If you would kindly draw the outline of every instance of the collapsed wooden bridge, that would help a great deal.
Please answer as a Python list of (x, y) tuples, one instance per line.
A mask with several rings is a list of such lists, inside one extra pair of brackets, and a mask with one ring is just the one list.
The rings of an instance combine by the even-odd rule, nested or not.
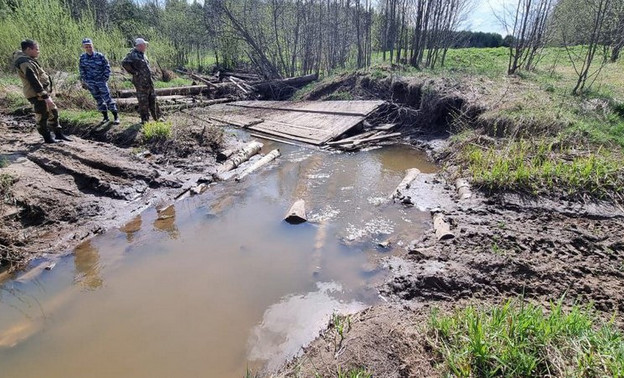
[(382, 105), (384, 101), (333, 101), (317, 102), (311, 101), (295, 102), (273, 101), (241, 101), (232, 103), (215, 105), (206, 108), (206, 117), (221, 122), (241, 127), (275, 137), (293, 140), (314, 145), (322, 145), (335, 139), (362, 123), (365, 119)]

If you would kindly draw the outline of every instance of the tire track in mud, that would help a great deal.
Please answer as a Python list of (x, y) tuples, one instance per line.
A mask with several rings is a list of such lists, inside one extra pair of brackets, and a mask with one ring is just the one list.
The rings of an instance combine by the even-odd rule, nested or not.
[(600, 209), (571, 211), (569, 207), (554, 204), (520, 207), (514, 205), (489, 203), (480, 199), (465, 205), (459, 205), (446, 213), (446, 217), (454, 226), (455, 239), (437, 242), (431, 232), (411, 243), (406, 261), (393, 261), (388, 264), (396, 272), (394, 277), (382, 290), (383, 294), (406, 300), (427, 301), (455, 301), (466, 298), (497, 299), (520, 295), (541, 300), (557, 300), (564, 296), (569, 301), (579, 300), (593, 303), (598, 310), (608, 312), (624, 310), (624, 294), (621, 289), (624, 278), (624, 246), (622, 232), (624, 228), (624, 216), (616, 207), (607, 205)]

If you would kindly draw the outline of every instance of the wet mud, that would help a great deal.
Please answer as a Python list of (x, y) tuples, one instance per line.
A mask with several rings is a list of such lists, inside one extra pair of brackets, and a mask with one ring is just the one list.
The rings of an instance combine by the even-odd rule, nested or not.
[(72, 142), (44, 144), (35, 129), (32, 115), (1, 115), (0, 120), (0, 156), (3, 160), (2, 177), (10, 177), (13, 182), (3, 193), (6, 200), (1, 209), (0, 241), (3, 247), (0, 253), (0, 270), (10, 272), (23, 267), (32, 259), (43, 254), (53, 257), (76, 246), (82, 241), (105, 230), (121, 226), (150, 206), (172, 202), (195, 184), (212, 182), (216, 164), (214, 143), (207, 142), (206, 127), (196, 124), (180, 137), (168, 142), (157, 142), (146, 146), (140, 139), (140, 125), (127, 121), (115, 127), (109, 123), (96, 125), (63, 125), (72, 137)]

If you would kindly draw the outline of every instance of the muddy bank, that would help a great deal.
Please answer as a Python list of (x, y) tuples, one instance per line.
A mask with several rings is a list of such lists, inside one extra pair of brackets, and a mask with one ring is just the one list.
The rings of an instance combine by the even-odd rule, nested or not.
[(186, 122), (176, 122), (172, 137), (166, 140), (144, 141), (140, 132), (141, 125), (132, 121), (132, 117), (123, 120), (122, 125), (78, 123), (63, 125), (74, 141), (49, 145), (43, 144), (39, 135), (34, 129), (33, 115), (3, 115), (0, 119), (0, 154), (3, 160), (2, 174), (13, 182), (4, 193), (6, 200), (2, 208), (2, 226), (0, 230), (2, 249), (1, 269), (11, 271), (24, 266), (31, 259), (44, 253), (54, 256), (70, 249), (85, 239), (111, 228), (120, 226), (148, 207), (167, 205), (195, 185), (212, 182), (216, 164), (216, 151), (226, 146), (235, 147), (239, 143), (233, 139), (227, 141), (222, 132), (211, 125), (194, 120)]
[(403, 254), (385, 259), (383, 263), (393, 273), (379, 291), (384, 303), (350, 317), (352, 325), (338, 347), (334, 346), (340, 338), (333, 323), (311, 344), (303, 348), (301, 357), (289, 362), (277, 376), (335, 376), (339, 368), (343, 371), (365, 367), (375, 376), (386, 377), (438, 376), (442, 374), (434, 367), (440, 362), (428, 345), (425, 325), (433, 307), (447, 312), (471, 303), (480, 305), (497, 304), (509, 298), (522, 297), (526, 300), (545, 304), (564, 298), (565, 304), (592, 303), (600, 315), (607, 320), (614, 316), (621, 328), (624, 321), (620, 314), (624, 309), (624, 295), (621, 290), (624, 279), (624, 245), (621, 232), (624, 227), (624, 211), (616, 206), (604, 203), (586, 204), (504, 195), (492, 200), (475, 191), (471, 198), (460, 200), (454, 184), (439, 180), (428, 180), (428, 187), (417, 181), (404, 193), (410, 196), (415, 205), (436, 206), (435, 202), (427, 201), (431, 189), (438, 194), (439, 209), (453, 234), (452, 238), (438, 240), (433, 227), (422, 237), (401, 248)]

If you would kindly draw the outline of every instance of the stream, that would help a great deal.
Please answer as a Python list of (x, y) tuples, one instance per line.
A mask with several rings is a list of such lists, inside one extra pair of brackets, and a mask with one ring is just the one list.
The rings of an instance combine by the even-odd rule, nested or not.
[[(244, 377), (247, 371), (273, 370), (315, 338), (334, 313), (349, 314), (384, 300), (376, 290), (387, 274), (381, 263), (384, 258), (404, 253), (405, 245), (431, 227), (430, 213), (392, 203), (387, 199), (401, 180), (406, 169), (415, 167), (428, 174), (437, 170), (420, 151), (402, 145), (352, 153), (336, 153), (264, 141), (263, 154), (278, 147), (283, 155), (274, 162), (237, 183), (233, 180), (214, 184), (203, 194), (179, 201), (164, 214), (150, 208), (123, 226), (82, 243), (51, 270), (43, 270), (39, 259), (31, 264), (39, 275), (26, 275), (0, 284), (0, 375), (7, 377), (170, 377), (175, 376)], [(305, 200), (308, 222), (293, 226), (282, 220), (290, 206), (300, 197)]]

